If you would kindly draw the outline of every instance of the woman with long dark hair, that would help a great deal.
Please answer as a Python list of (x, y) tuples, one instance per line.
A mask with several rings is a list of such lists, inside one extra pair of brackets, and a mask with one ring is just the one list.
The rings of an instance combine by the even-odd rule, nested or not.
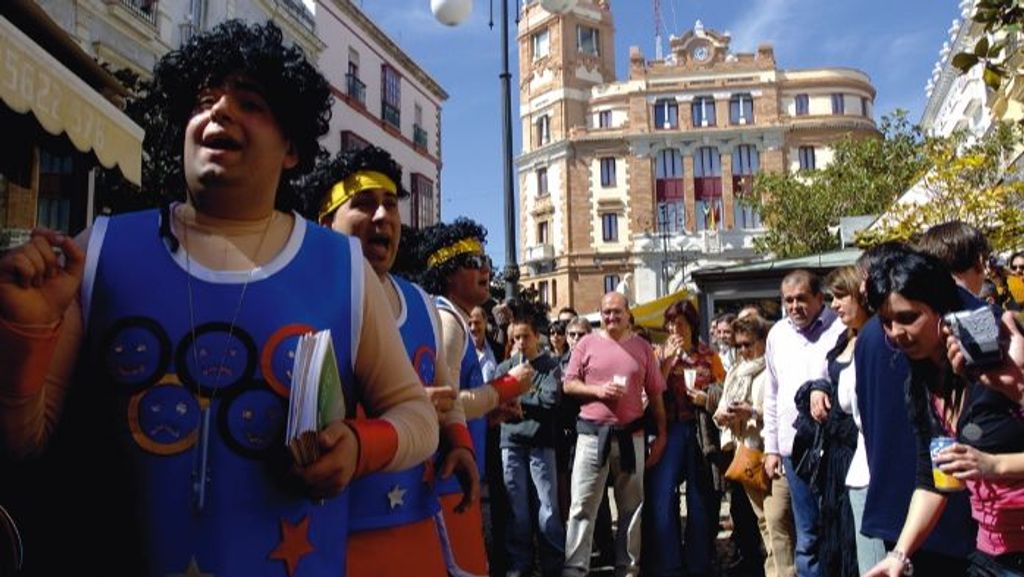
[(917, 483), (900, 536), (890, 555), (866, 574), (870, 577), (909, 575), (913, 570), (909, 558), (925, 540), (945, 506), (947, 492), (963, 483), (970, 492), (973, 517), (979, 524), (975, 551), (970, 555), (968, 575), (982, 576), (1024, 576), (1024, 424), (1018, 403), (974, 380), (957, 376), (949, 365), (942, 316), (961, 307), (958, 290), (947, 269), (930, 256), (907, 249), (893, 252), (871, 266), (867, 287), (869, 304), (878, 312), (887, 337), (905, 353), (912, 366), (907, 388), (909, 413), (918, 438)]

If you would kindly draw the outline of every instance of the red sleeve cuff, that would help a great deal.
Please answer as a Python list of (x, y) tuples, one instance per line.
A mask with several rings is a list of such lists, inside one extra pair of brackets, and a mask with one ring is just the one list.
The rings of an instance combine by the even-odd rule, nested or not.
[(520, 386), (518, 380), (510, 374), (506, 374), (490, 383), (499, 394), (499, 404), (511, 400), (520, 396)]
[(60, 335), (60, 322), (52, 327), (32, 327), (17, 325), (0, 320), (0, 367), (5, 367), (0, 373), (0, 392), (18, 397), (28, 397), (36, 395), (41, 391)]
[(472, 439), (467, 426), (463, 423), (451, 423), (443, 427), (442, 432), (444, 439), (446, 442), (449, 450), (456, 448), (465, 448), (475, 455)]
[(356, 434), (359, 443), (359, 451), (354, 477), (360, 477), (370, 473), (384, 469), (394, 457), (398, 448), (398, 437), (397, 432), (391, 423), (383, 419), (350, 419), (345, 422)]

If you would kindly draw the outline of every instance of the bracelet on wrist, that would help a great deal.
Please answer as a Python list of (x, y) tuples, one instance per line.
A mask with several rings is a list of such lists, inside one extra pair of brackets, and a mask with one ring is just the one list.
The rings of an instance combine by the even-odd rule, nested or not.
[(901, 574), (908, 577), (912, 576), (914, 573), (914, 567), (912, 561), (906, 553), (900, 549), (893, 549), (887, 553), (887, 558), (891, 558), (895, 559), (901, 563)]

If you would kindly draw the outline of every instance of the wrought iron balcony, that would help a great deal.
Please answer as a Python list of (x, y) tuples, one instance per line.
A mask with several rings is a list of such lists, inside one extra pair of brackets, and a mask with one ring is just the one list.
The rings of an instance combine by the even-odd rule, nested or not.
[(349, 98), (357, 102), (365, 107), (366, 85), (357, 76), (352, 73), (346, 74), (347, 88), (347, 93)]

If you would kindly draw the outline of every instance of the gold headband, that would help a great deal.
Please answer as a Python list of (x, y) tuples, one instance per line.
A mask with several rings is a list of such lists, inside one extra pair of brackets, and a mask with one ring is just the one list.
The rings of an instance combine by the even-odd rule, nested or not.
[(359, 171), (334, 185), (330, 192), (324, 200), (318, 215), (320, 219), (337, 209), (357, 194), (366, 190), (381, 189), (392, 195), (397, 195), (397, 187), (394, 181), (385, 174), (374, 171)]
[(449, 246), (441, 248), (429, 256), (427, 262), (428, 267), (432, 268), (441, 264), (457, 256), (469, 253), (484, 254), (484, 248), (478, 239), (474, 238), (465, 238)]

